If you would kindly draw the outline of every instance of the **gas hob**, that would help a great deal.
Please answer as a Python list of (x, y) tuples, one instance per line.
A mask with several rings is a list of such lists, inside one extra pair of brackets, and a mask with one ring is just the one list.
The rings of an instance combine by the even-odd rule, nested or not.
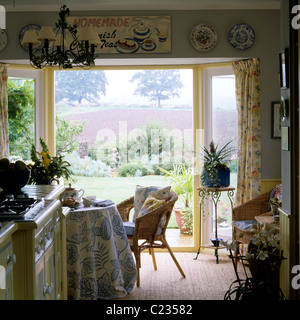
[(40, 200), (30, 197), (26, 197), (26, 195), (16, 195), (18, 196), (10, 195), (0, 195), (0, 221), (21, 220), (25, 221), (29, 220), (32, 221), (37, 214), (44, 208), (44, 199)]

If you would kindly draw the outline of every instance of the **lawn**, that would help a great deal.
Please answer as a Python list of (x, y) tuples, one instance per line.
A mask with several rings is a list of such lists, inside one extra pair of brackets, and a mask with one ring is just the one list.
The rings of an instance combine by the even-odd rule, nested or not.
[[(136, 187), (136, 185), (149, 186), (151, 185), (164, 187), (168, 185), (168, 183), (163, 176), (153, 175), (147, 175), (149, 176), (135, 177), (117, 177), (113, 178), (93, 177), (75, 176), (74, 188), (86, 190), (84, 196), (95, 196), (99, 199), (110, 199), (117, 204), (126, 199), (134, 195)], [(219, 213), (226, 218), (230, 226), (231, 224), (231, 211), (227, 194), (222, 194), (220, 201), (221, 209)], [(171, 228), (178, 228), (174, 213), (172, 215), (168, 226)], [(231, 185), (236, 187), (236, 181), (237, 177), (236, 173), (231, 173)], [(175, 206), (178, 207), (182, 206), (180, 199), (176, 202)]]
[[(135, 177), (120, 177), (112, 178), (92, 177), (76, 176), (75, 179), (74, 186), (77, 189), (84, 189), (85, 191), (84, 195), (88, 196), (95, 196), (99, 199), (110, 199), (116, 203), (119, 203), (124, 200), (134, 195), (136, 187), (136, 185), (148, 186), (152, 185), (157, 186), (167, 186), (168, 184), (163, 176), (153, 175), (147, 175), (149, 176)], [(178, 228), (175, 219), (175, 215), (172, 215), (169, 223), (169, 227), (174, 228)], [(180, 204), (178, 199), (176, 204)]]

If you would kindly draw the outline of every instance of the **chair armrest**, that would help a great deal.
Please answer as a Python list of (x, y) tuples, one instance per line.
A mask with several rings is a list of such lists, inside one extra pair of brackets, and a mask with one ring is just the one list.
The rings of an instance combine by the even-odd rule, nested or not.
[(131, 197), (125, 200), (117, 205), (117, 208), (121, 217), (122, 221), (125, 222), (129, 221), (129, 215), (131, 210), (134, 206), (134, 196)]
[(240, 205), (233, 208), (232, 213), (232, 221), (252, 220), (255, 218), (254, 217), (266, 212), (267, 212), (268, 208), (269, 196), (270, 198), (271, 191), (270, 191), (252, 199)]

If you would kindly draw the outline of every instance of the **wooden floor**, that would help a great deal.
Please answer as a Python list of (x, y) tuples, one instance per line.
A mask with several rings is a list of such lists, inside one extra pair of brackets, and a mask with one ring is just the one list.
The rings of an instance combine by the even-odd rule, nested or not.
[(189, 246), (193, 246), (193, 235), (182, 234), (179, 229), (167, 229), (166, 234), (167, 239), (168, 243), (171, 247), (176, 247), (185, 246), (185, 247)]

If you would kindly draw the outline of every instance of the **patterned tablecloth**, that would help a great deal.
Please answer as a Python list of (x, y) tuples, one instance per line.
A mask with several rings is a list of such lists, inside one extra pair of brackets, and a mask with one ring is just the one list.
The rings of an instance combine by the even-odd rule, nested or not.
[(135, 263), (121, 219), (115, 204), (104, 208), (98, 207), (79, 208), (72, 210), (67, 220), (67, 266), (68, 288), (68, 299), (86, 300), (108, 299), (124, 297), (131, 292), (135, 284), (137, 277), (137, 272)]

